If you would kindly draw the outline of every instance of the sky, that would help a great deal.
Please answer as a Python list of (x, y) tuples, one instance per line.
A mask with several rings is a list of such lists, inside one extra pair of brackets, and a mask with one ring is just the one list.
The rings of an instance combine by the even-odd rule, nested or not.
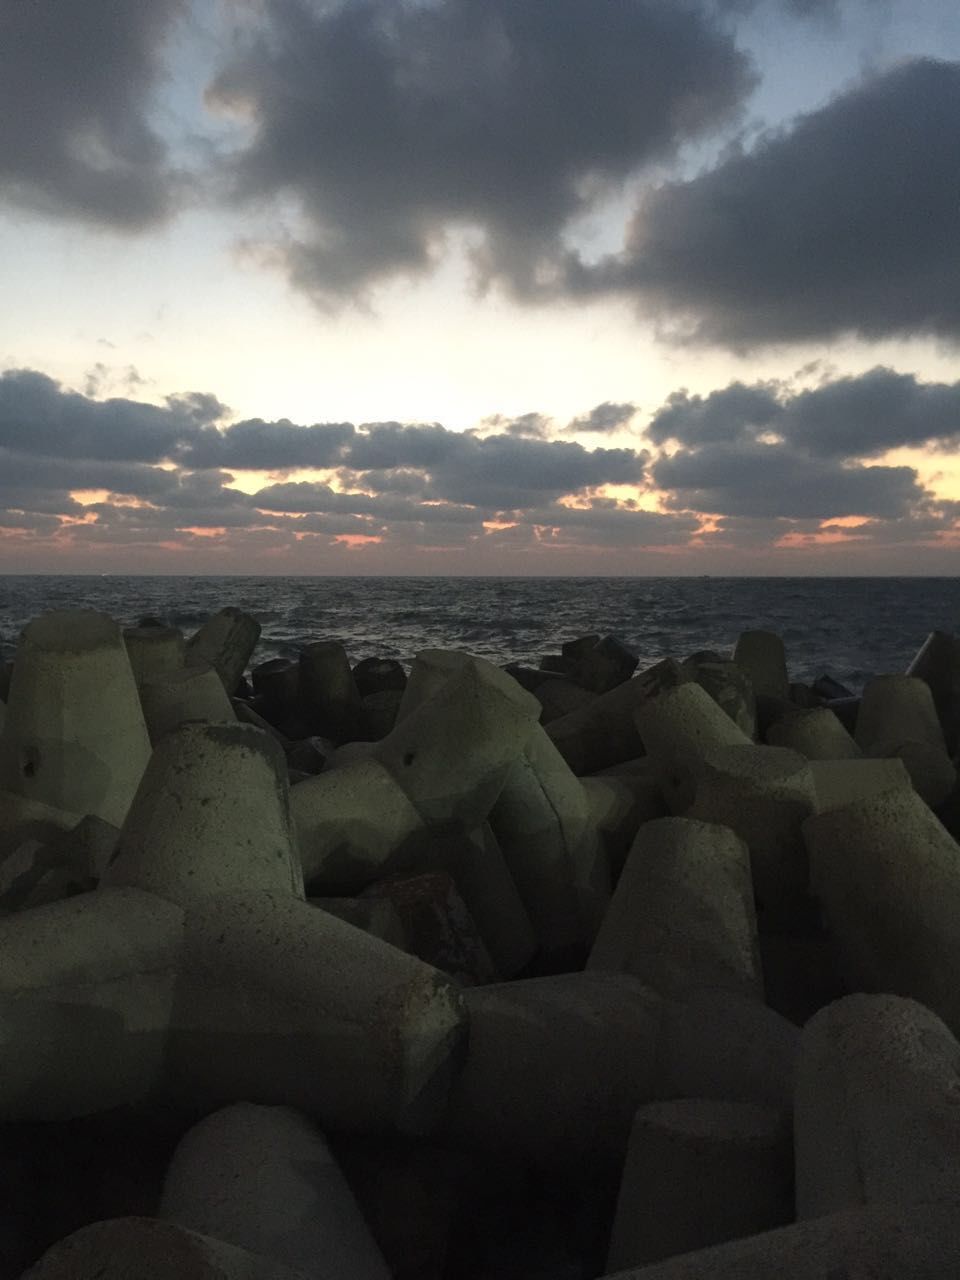
[(957, 574), (960, 564), (960, 20), (955, 0), (95, 0), (0, 0), (0, 573), (659, 575)]

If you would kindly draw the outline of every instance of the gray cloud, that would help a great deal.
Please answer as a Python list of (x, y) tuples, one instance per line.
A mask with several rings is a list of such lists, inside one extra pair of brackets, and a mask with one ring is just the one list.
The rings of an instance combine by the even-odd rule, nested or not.
[(925, 445), (946, 448), (960, 444), (960, 383), (923, 383), (914, 376), (880, 366), (860, 375), (835, 378), (815, 388), (793, 393), (783, 383), (767, 382), (748, 385), (738, 382), (704, 396), (691, 395), (685, 390), (674, 393), (652, 419), (645, 432), (656, 445), (673, 440), (692, 450), (710, 444), (752, 441), (765, 432), (773, 432), (798, 449), (824, 458), (869, 458), (896, 447)]
[(169, 457), (181, 443), (196, 437), (198, 429), (192, 414), (183, 412), (182, 406), (159, 408), (145, 403), (121, 398), (100, 401), (66, 390), (46, 375), (30, 370), (13, 370), (0, 375), (0, 446), (49, 457), (156, 462)]
[(559, 257), (566, 224), (644, 163), (672, 156), (681, 143), (729, 124), (755, 83), (755, 74), (727, 26), (696, 0), (622, 0), (605, 6), (601, 21), (591, 0), (445, 0), (441, 3), (398, 4), (395, 0), (355, 0), (344, 4), (312, 5), (302, 0), (274, 0), (268, 7), (269, 31), (257, 31), (246, 50), (221, 72), (208, 93), (212, 101), (241, 107), (255, 119), (255, 137), (233, 160), (236, 196), (259, 202), (266, 196), (294, 197), (304, 216), (308, 231), (274, 246), (293, 283), (320, 301), (352, 299), (366, 286), (397, 273), (422, 273), (434, 263), (449, 228), (473, 228), (482, 236), (475, 261), (485, 279), (499, 278), (522, 294), (536, 293)]
[(854, 333), (870, 340), (893, 335), (932, 334), (960, 338), (960, 273), (957, 160), (960, 149), (960, 64), (922, 59), (902, 64), (851, 89), (821, 109), (800, 117), (789, 130), (767, 135), (750, 152), (732, 154), (716, 168), (692, 180), (663, 185), (641, 202), (624, 253), (590, 268), (570, 262), (568, 284), (573, 291), (626, 291), (676, 329), (674, 335), (736, 348)]
[[(628, 556), (630, 549), (686, 546), (764, 548), (787, 532), (797, 540), (820, 533), (819, 522), (853, 514), (870, 519), (863, 531), (843, 536), (872, 547), (942, 540), (953, 527), (959, 505), (932, 499), (910, 467), (865, 466), (854, 461), (900, 443), (944, 445), (957, 438), (960, 385), (926, 383), (881, 367), (856, 378), (836, 378), (811, 391), (793, 392), (787, 383), (735, 384), (704, 397), (679, 392), (655, 415), (651, 433), (658, 444), (673, 440), (679, 449), (652, 462), (646, 451), (588, 447), (566, 440), (510, 432), (510, 426), (541, 415), (499, 419), (505, 431), (450, 432), (438, 424), (321, 424), (303, 428), (285, 420), (222, 425), (225, 407), (209, 392), (171, 396), (161, 408), (128, 400), (94, 401), (27, 370), (0, 377), (0, 524), (12, 538), (99, 546), (176, 549), (211, 557), (297, 550), (301, 540), (336, 553), (337, 539), (376, 539), (381, 551), (462, 551), (495, 573), (497, 547), (512, 555), (563, 552), (563, 563), (588, 572), (591, 548)], [(271, 482), (252, 495), (230, 487), (244, 466), (277, 474), (321, 465), (335, 474), (337, 483)], [(664, 512), (602, 496), (604, 484), (651, 485), (665, 490)], [(722, 516), (720, 533), (700, 535), (699, 511)], [(69, 496), (77, 490), (103, 491), (107, 498), (84, 507)], [(632, 407), (605, 402), (592, 412), (611, 417)], [(780, 443), (763, 443), (765, 430)], [(203, 538), (202, 530), (227, 532)]]
[(0, 196), (46, 214), (82, 219), (124, 230), (140, 230), (162, 220), (170, 210), (177, 183), (169, 168), (165, 145), (148, 121), (149, 93), (159, 76), (162, 48), (175, 20), (186, 10), (186, 0), (98, 0), (94, 5), (78, 0), (5, 0), (0, 15), (0, 144)]
[(300, 426), (285, 419), (272, 422), (250, 418), (220, 430), (209, 428), (195, 435), (179, 452), (178, 456), (186, 464), (193, 467), (221, 466), (242, 469), (288, 470), (299, 468), (322, 468), (336, 465), (344, 446), (354, 437), (355, 429), (351, 423), (331, 423)]
[(567, 426), (568, 432), (601, 433), (612, 432), (628, 424), (637, 412), (637, 406), (632, 403), (618, 403), (606, 401), (594, 407), (588, 414), (574, 418)]
[(694, 452), (682, 452), (659, 460), (651, 470), (656, 486), (672, 491), (668, 505), (676, 509), (744, 516), (825, 520), (851, 515), (897, 518), (926, 497), (913, 468), (901, 467), (843, 465), (815, 458), (782, 445), (725, 442), (707, 445)]

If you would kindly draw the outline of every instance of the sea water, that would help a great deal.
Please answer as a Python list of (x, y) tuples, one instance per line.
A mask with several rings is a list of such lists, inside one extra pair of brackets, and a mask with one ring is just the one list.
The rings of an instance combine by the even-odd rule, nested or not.
[(421, 648), (454, 648), (500, 663), (516, 661), (537, 665), (542, 655), (558, 651), (562, 642), (590, 633), (615, 635), (637, 654), (642, 668), (666, 656), (681, 658), (707, 648), (729, 656), (741, 630), (761, 628), (778, 632), (785, 642), (791, 678), (806, 682), (826, 672), (856, 692), (874, 674), (903, 671), (931, 630), (960, 631), (960, 577), (765, 578), (751, 577), (352, 577), (0, 576), (0, 656), (12, 657), (20, 630), (33, 617), (47, 610), (85, 608), (104, 611), (128, 626), (149, 615), (191, 633), (212, 613), (229, 604), (250, 612), (263, 626), (254, 661), (295, 656), (303, 644), (322, 639), (342, 641), (352, 661), (377, 655), (409, 662)]

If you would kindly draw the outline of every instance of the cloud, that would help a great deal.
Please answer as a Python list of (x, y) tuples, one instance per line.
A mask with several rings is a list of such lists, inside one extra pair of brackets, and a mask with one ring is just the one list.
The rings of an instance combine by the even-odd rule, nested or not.
[(168, 164), (166, 146), (149, 121), (150, 92), (160, 77), (163, 46), (176, 20), (187, 10), (186, 0), (98, 0), (93, 6), (80, 0), (5, 0), (0, 18), (0, 141), (0, 198), (48, 215), (81, 219), (124, 231), (138, 231), (162, 221), (171, 210), (178, 183)]
[(570, 432), (599, 433), (609, 433), (627, 425), (637, 412), (637, 406), (632, 403), (617, 403), (606, 401), (592, 408), (588, 414), (576, 417), (569, 423), (566, 429)]
[(194, 439), (199, 431), (192, 412), (184, 412), (182, 404), (161, 408), (142, 402), (121, 398), (98, 401), (75, 392), (64, 390), (57, 382), (42, 373), (20, 369), (0, 374), (0, 446), (46, 457), (158, 462), (170, 456), (181, 443)]
[(335, 465), (344, 447), (354, 436), (355, 428), (351, 423), (331, 423), (300, 426), (286, 419), (270, 422), (259, 419), (248, 419), (221, 429), (209, 428), (195, 435), (179, 452), (179, 458), (187, 465), (199, 468), (215, 466), (239, 469), (290, 470), (300, 468), (322, 468)]
[(568, 285), (572, 292), (626, 292), (635, 296), (642, 310), (659, 316), (670, 335), (739, 349), (853, 333), (867, 339), (925, 334), (960, 339), (960, 255), (958, 251), (957, 156), (960, 152), (960, 63), (918, 58), (868, 79), (781, 131), (768, 134), (749, 151), (734, 152), (713, 169), (689, 181), (663, 184), (639, 205), (624, 252), (590, 267), (568, 260)]
[(674, 440), (690, 450), (713, 444), (754, 441), (769, 431), (798, 450), (823, 458), (851, 459), (875, 457), (897, 447), (955, 447), (960, 444), (960, 383), (924, 383), (912, 375), (879, 366), (860, 375), (835, 378), (809, 390), (794, 392), (784, 383), (764, 382), (747, 385), (737, 381), (706, 396), (690, 395), (685, 389), (672, 394), (662, 408), (655, 413), (645, 433), (656, 445)]
[(435, 263), (452, 228), (479, 234), (475, 263), (484, 280), (500, 279), (520, 294), (536, 294), (560, 260), (564, 230), (572, 220), (645, 164), (670, 157), (687, 140), (715, 132), (734, 118), (757, 81), (747, 55), (740, 51), (728, 26), (695, 0), (623, 0), (603, 6), (602, 21), (592, 0), (449, 0), (404, 4), (388, 0), (312, 5), (303, 0), (275, 0), (265, 9), (270, 22), (218, 76), (207, 94), (211, 104), (242, 111), (253, 123), (253, 138), (231, 160), (235, 197), (262, 205), (264, 197), (282, 196), (299, 209), (298, 230), (275, 238), (272, 251), (295, 286), (324, 304), (355, 298), (389, 276), (423, 274)]
[[(564, 572), (591, 572), (598, 549), (608, 552), (605, 571), (636, 572), (632, 552), (646, 549), (654, 566), (671, 556), (720, 555), (724, 546), (752, 554), (822, 553), (825, 535), (850, 547), (929, 546), (945, 557), (956, 538), (958, 503), (933, 498), (911, 467), (865, 466), (860, 460), (899, 443), (947, 444), (957, 436), (960, 385), (921, 382), (881, 367), (855, 378), (836, 378), (806, 392), (784, 383), (733, 384), (702, 397), (678, 391), (652, 419), (654, 445), (677, 445), (673, 453), (585, 446), (569, 440), (510, 431), (515, 424), (549, 420), (535, 414), (487, 419), (482, 432), (453, 432), (436, 423), (313, 424), (251, 420), (229, 425), (224, 405), (212, 393), (183, 393), (157, 407), (131, 400), (95, 401), (28, 369), (0, 376), (0, 548), (24, 565), (25, 548), (42, 548), (52, 565), (91, 565), (82, 555), (149, 556), (143, 563), (163, 568), (165, 555), (181, 554), (186, 566), (276, 567), (280, 572), (333, 572), (360, 546), (377, 572), (416, 571), (419, 551), (444, 571), (529, 572), (550, 563)], [(242, 471), (290, 476), (248, 493), (232, 486)], [(603, 402), (585, 417), (613, 419), (633, 406)], [(660, 511), (642, 509), (641, 491), (660, 489)], [(866, 521), (858, 529), (823, 527), (852, 514)], [(607, 485), (636, 487), (629, 501), (607, 496)], [(300, 477), (320, 468), (325, 479)]]
[(743, 516), (828, 520), (848, 515), (898, 518), (927, 496), (912, 467), (842, 465), (813, 457), (783, 445), (723, 442), (706, 445), (694, 452), (683, 452), (662, 458), (652, 467), (652, 477), (657, 486), (672, 492), (667, 504), (673, 509)]

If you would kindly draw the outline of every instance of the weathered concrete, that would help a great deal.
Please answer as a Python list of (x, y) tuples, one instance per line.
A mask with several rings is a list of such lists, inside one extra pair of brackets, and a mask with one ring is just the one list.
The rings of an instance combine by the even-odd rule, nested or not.
[(909, 665), (906, 674), (924, 680), (930, 688), (945, 739), (948, 752), (953, 756), (960, 747), (960, 637), (940, 631), (932, 631)]
[(534, 725), (523, 753), (509, 772), (489, 820), (544, 952), (556, 953), (570, 947), (590, 947), (610, 895), (609, 869), (585, 791), (542, 727)]
[(648, 822), (640, 828), (588, 959), (587, 969), (628, 972), (667, 997), (681, 998), (696, 988), (721, 987), (762, 999), (763, 983), (759, 960), (748, 847), (727, 827), (674, 816)]
[(466, 1061), (453, 1086), (443, 1134), (470, 1148), (522, 1157), (544, 1168), (580, 1166), (616, 1166), (625, 1152), (636, 1107), (656, 1096), (658, 1042), (662, 1001), (640, 983), (617, 975), (573, 973), (477, 988), (463, 993), (471, 1027)]
[(811, 884), (837, 942), (842, 974), (850, 991), (888, 991), (914, 998), (938, 1013), (956, 1035), (960, 1032), (960, 991), (956, 979), (960, 964), (960, 847), (914, 790), (905, 788), (890, 791), (811, 817), (802, 827), (810, 856)]
[(633, 714), (648, 702), (689, 678), (674, 659), (665, 659), (606, 693), (595, 697), (586, 705), (552, 721), (546, 727), (549, 736), (574, 773), (580, 777), (643, 754), (645, 749)]
[(3, 1043), (3, 1070), (0, 1074), (0, 1117), (5, 1121), (66, 1119), (143, 1101), (154, 1095), (163, 1075), (166, 1040), (182, 958), (184, 914), (181, 908), (136, 889), (112, 888), (89, 893), (0, 919), (0, 1037)]
[(329, 913), (378, 939), (402, 950), (409, 950), (402, 923), (393, 903), (386, 899), (354, 897), (311, 897), (306, 900), (312, 905)]
[(305, 1272), (167, 1222), (148, 1217), (128, 1217), (94, 1223), (80, 1229), (56, 1244), (23, 1276), (22, 1280), (127, 1280), (131, 1276), (141, 1280), (310, 1280), (319, 1274), (315, 1271)]
[(443, 1133), (475, 1149), (522, 1157), (542, 1167), (609, 1170), (623, 1159), (635, 1110), (646, 1101), (680, 1097), (713, 1097), (790, 1107), (798, 1030), (755, 1000), (716, 990), (681, 1002), (665, 1000), (629, 975), (593, 972), (523, 980), (465, 991), (464, 998), (471, 1023), (466, 1063), (454, 1085)]
[(897, 757), (884, 759), (863, 759), (815, 760), (810, 762), (810, 771), (813, 778), (818, 813), (836, 808), (892, 790), (905, 788), (913, 789), (912, 781), (902, 760)]
[(752, 741), (697, 682), (688, 681), (645, 702), (635, 713), (636, 726), (647, 753), (653, 761), (664, 796), (672, 813), (683, 815), (692, 804), (696, 790), (695, 779), (701, 762), (708, 753), (727, 745), (753, 746)]
[(773, 1276), (787, 1280), (937, 1280), (960, 1273), (960, 1206), (935, 1204), (902, 1210), (890, 1205), (856, 1210), (798, 1223), (645, 1267), (617, 1272), (615, 1280), (773, 1280)]
[(164, 735), (189, 721), (202, 721), (219, 724), (236, 723), (236, 713), (220, 678), (211, 667), (194, 665), (162, 673), (145, 680), (140, 687), (140, 698), (151, 741), (155, 746)]
[[(410, 676), (395, 730), (375, 745), (374, 755), (394, 776), (426, 823), (433, 825), (456, 823), (470, 830), (486, 820), (515, 762), (521, 756), (539, 715), (539, 703), (507, 674), (478, 658), (469, 658), (425, 700), (416, 704), (416, 662)], [(408, 713), (406, 705), (416, 708)]]
[(788, 1109), (792, 1106), (799, 1031), (790, 1021), (752, 997), (717, 988), (693, 991), (682, 1001), (664, 1001), (660, 1033), (656, 1098), (699, 1097), (758, 1103)]
[(321, 1132), (309, 1119), (290, 1108), (259, 1106), (242, 1102), (217, 1111), (192, 1127), (180, 1141), (169, 1165), (157, 1216), (162, 1220), (271, 1259), (320, 1280), (391, 1280), (386, 1264), (372, 1238), (355, 1199)]
[(305, 884), (312, 893), (349, 893), (360, 890), (378, 876), (414, 866), (413, 855), (426, 838), (426, 825), (403, 789), (381, 763), (366, 752), (362, 757), (300, 782), (290, 789), (290, 803), (298, 840)]
[(188, 665), (205, 665), (213, 667), (221, 679), (228, 694), (233, 694), (238, 686), (259, 638), (261, 630), (260, 624), (250, 615), (235, 607), (228, 606), (209, 618), (187, 642), (186, 658)]
[(498, 976), (486, 947), (451, 875), (445, 869), (426, 872), (408, 873), (381, 878), (365, 891), (363, 896), (392, 903), (401, 921), (409, 952), (448, 975), (464, 986), (483, 985), (497, 980)]
[(748, 844), (758, 921), (762, 931), (779, 931), (792, 925), (798, 913), (805, 909), (809, 876), (808, 861), (802, 834), (802, 821), (816, 811), (816, 793), (808, 762), (798, 753), (779, 747), (751, 745), (715, 749), (697, 766), (695, 802), (687, 810), (688, 816), (727, 825)]
[(214, 1107), (238, 1100), (298, 1107), (331, 1131), (383, 1132), (395, 1129), (413, 1134), (430, 1130), (442, 1116), (465, 1030), (461, 999), (456, 986), (434, 968), (291, 896), (260, 891), (210, 897), (186, 915), (182, 966), (170, 1022), (165, 1078), (168, 1099), (179, 1104)]
[(120, 834), (116, 857), (102, 875), (102, 886), (131, 885), (185, 906), (209, 894), (259, 888), (304, 897), (302, 869), (291, 818), (285, 759), (280, 748), (268, 735), (251, 726), (188, 723), (162, 737), (155, 749)]
[(478, 929), (499, 977), (511, 978), (527, 966), (537, 951), (536, 934), (489, 822), (467, 833), (457, 828), (431, 832), (423, 850), (416, 855), (416, 866), (424, 868), (444, 868), (451, 874)]
[(780, 1227), (793, 1220), (791, 1132), (781, 1109), (709, 1099), (683, 1099), (647, 1104), (639, 1108), (633, 1124), (607, 1259), (607, 1271), (636, 1267)]
[(766, 741), (771, 745), (787, 748), (797, 752), (809, 760), (828, 760), (855, 759), (862, 756), (862, 751), (832, 711), (824, 707), (817, 707), (786, 716), (771, 725), (766, 734)]
[(665, 815), (666, 808), (658, 782), (652, 775), (639, 772), (589, 776), (580, 780), (588, 806), (591, 820), (596, 827), (605, 851), (612, 885), (617, 882), (640, 824)]
[(70, 830), (50, 835), (42, 841), (28, 839), (0, 862), (0, 910), (5, 914), (11, 911), (25, 910), (95, 889), (116, 849), (119, 833), (117, 828), (90, 814)]
[(139, 626), (123, 629), (123, 638), (133, 674), (138, 687), (147, 679), (151, 679), (168, 671), (181, 669), (185, 664), (186, 644), (182, 631), (172, 627)]
[(897, 756), (902, 759), (919, 794), (932, 806), (940, 804), (956, 786), (957, 772), (947, 754), (944, 736), (929, 686), (918, 677), (903, 675), (885, 675), (874, 678), (865, 687), (856, 724), (855, 739), (866, 755), (880, 757)]
[(756, 698), (751, 680), (745, 669), (731, 659), (723, 659), (719, 654), (704, 651), (691, 655), (682, 662), (681, 666), (688, 676), (702, 687), (751, 740), (756, 736)]
[(597, 695), (562, 677), (552, 677), (538, 684), (534, 692), (542, 707), (541, 723), (545, 725), (571, 713), (578, 711), (592, 703)]
[(849, 995), (816, 1013), (801, 1035), (795, 1103), (796, 1201), (798, 1218), (809, 1218), (870, 1204), (905, 1206), (937, 1201), (960, 1201), (960, 1082), (960, 1045), (938, 1016), (917, 1002), (894, 995)]
[(306, 646), (300, 654), (299, 675), (303, 699), (311, 714), (315, 716), (324, 733), (338, 743), (358, 738), (362, 725), (362, 711), (360, 697), (345, 649), (339, 641), (320, 641)]
[(136, 687), (119, 625), (102, 613), (78, 610), (46, 613), (26, 626), (20, 639), (0, 747), (0, 788), (63, 810), (82, 814), (91, 813), (120, 826), (150, 755), (150, 744)]
[(402, 694), (407, 682), (406, 673), (401, 663), (395, 659), (371, 657), (359, 661), (352, 669), (353, 678), (361, 699), (373, 694), (384, 692), (398, 692)]
[(770, 631), (757, 629), (742, 632), (735, 645), (733, 659), (748, 675), (755, 693), (788, 700), (790, 695), (790, 685), (783, 642), (780, 636)]

